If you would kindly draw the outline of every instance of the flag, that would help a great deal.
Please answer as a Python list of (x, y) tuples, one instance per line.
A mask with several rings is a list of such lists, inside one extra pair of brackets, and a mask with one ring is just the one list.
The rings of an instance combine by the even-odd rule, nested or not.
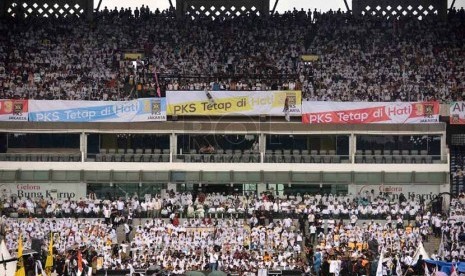
[(35, 265), (35, 275), (38, 276), (46, 276), (46, 273), (44, 271), (40, 260), (36, 260)]
[(424, 248), (423, 243), (420, 241), (414, 255), (412, 264), (416, 264), (418, 262), (420, 254), (422, 257), (422, 259), (429, 259), (429, 255), (428, 254)]
[(443, 238), (444, 238), (442, 233), (441, 237), (441, 241), (439, 247), (437, 256), (442, 260), (444, 260), (444, 242)]
[(456, 266), (458, 264), (453, 264), (451, 268), (451, 272), (450, 276), (458, 276)]
[(160, 88), (158, 81), (157, 73), (156, 70), (156, 66), (154, 69), (154, 73), (157, 89), (157, 94), (159, 98), (161, 97), (161, 93)]
[(401, 265), (400, 261), (398, 257), (396, 257), (397, 262), (396, 265), (396, 275), (399, 276), (403, 276)]
[(78, 261), (77, 259), (78, 273), (76, 273), (80, 275), (81, 274), (83, 270), (82, 255), (80, 250), (79, 249), (77, 257)]
[(431, 274), (425, 261), (424, 266), (424, 268), (425, 274), (423, 275), (427, 276), (431, 276)]
[(377, 269), (376, 274), (376, 276), (383, 276), (383, 265), (382, 265), (384, 257), (384, 247), (381, 251), (380, 257), (379, 257)]
[(23, 255), (23, 247), (22, 236), (21, 233), (18, 239), (18, 243), (17, 260), (17, 266), (15, 276), (25, 276), (25, 271)]
[(53, 236), (51, 232), (50, 235), (50, 240), (49, 245), (48, 252), (45, 265), (45, 269), (47, 276), (50, 276), (53, 270)]

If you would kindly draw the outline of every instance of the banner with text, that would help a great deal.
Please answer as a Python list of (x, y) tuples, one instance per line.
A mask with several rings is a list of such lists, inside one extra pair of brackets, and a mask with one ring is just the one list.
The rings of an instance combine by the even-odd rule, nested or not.
[(0, 121), (28, 121), (28, 100), (0, 100)]
[(450, 124), (465, 124), (465, 102), (452, 102), (450, 105)]
[(397, 201), (401, 193), (408, 199), (414, 198), (418, 200), (422, 198), (427, 202), (428, 202), (436, 198), (441, 192), (439, 185), (420, 185), (414, 184), (416, 185), (363, 185), (365, 186), (357, 185), (348, 185), (348, 193), (353, 195), (371, 193), (373, 190), (375, 197), (381, 193), (390, 195), (391, 199)]
[(44, 122), (132, 122), (155, 121), (166, 121), (166, 102), (165, 98), (145, 98), (129, 101), (88, 101), (38, 100), (30, 100), (30, 104), (29, 121)]
[(46, 198), (65, 199), (78, 200), (86, 197), (87, 187), (81, 183), (47, 183), (27, 184), (9, 183), (0, 185), (1, 192), (8, 197), (13, 196), (24, 198), (32, 198), (34, 199), (44, 197), (42, 198)]
[(306, 124), (365, 124), (369, 123), (396, 124), (425, 123), (434, 123), (439, 122), (439, 102), (318, 102), (306, 101), (302, 103), (302, 122)]
[(196, 116), (200, 115), (211, 116), (234, 115), (260, 115), (281, 116), (285, 116), (285, 105), (288, 109), (290, 116), (301, 116), (301, 91), (206, 91), (167, 91), (166, 95), (169, 115), (192, 115)]

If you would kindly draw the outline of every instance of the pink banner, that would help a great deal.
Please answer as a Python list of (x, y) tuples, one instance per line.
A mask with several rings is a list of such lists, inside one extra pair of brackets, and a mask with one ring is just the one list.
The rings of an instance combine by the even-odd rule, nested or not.
[(439, 102), (318, 102), (306, 101), (302, 103), (302, 122), (306, 124), (365, 124), (372, 123), (395, 124), (426, 123), (435, 123), (439, 122)]

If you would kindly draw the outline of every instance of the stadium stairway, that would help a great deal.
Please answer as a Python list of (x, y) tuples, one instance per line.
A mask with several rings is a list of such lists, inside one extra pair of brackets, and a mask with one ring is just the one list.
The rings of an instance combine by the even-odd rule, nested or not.
[(440, 248), (439, 247), (441, 240), (438, 236), (438, 238), (434, 237), (434, 235), (430, 235), (427, 243), (426, 240), (423, 244), (424, 247), (426, 251), (429, 255), (430, 256), (436, 251)]

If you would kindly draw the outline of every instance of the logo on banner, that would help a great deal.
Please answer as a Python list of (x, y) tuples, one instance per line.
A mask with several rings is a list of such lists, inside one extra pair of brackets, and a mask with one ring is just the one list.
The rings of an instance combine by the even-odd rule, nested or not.
[(150, 101), (152, 100), (146, 100), (144, 104), (144, 112), (149, 113), (150, 113), (153, 115), (160, 115), (161, 113), (161, 102), (158, 100)]
[(434, 105), (430, 103), (419, 103), (415, 104), (415, 112), (416, 116), (432, 117), (434, 114)]
[(13, 109), (13, 103), (10, 101), (5, 101), (4, 104), (4, 112), (7, 113), (11, 113)]
[(291, 107), (295, 108), (297, 103), (297, 98), (295, 93), (286, 93), (286, 97), (288, 100), (289, 107)]
[(428, 104), (425, 104), (425, 116), (428, 117), (432, 117), (434, 114), (434, 105), (430, 103), (426, 103)]
[(14, 106), (13, 115), (21, 116), (23, 113), (23, 103), (14, 103)]
[(453, 114), (451, 117), (451, 123), (456, 124), (460, 123), (460, 119), (458, 114)]

